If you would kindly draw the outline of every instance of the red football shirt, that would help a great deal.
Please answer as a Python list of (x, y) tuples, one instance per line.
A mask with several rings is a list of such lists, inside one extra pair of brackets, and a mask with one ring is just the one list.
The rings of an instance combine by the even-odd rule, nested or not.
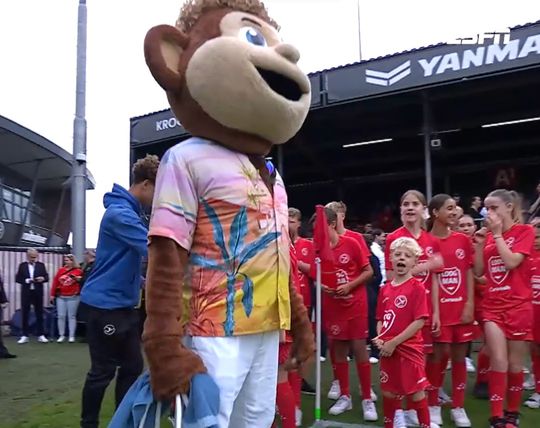
[(363, 253), (368, 255), (368, 259), (369, 257), (370, 251), (365, 240), (364, 236), (360, 233), (348, 229), (347, 228), (342, 236), (343, 236), (354, 239), (360, 246), (361, 249)]
[[(382, 287), (379, 294), (377, 308), (377, 320), (382, 322), (382, 328), (379, 336), (383, 341), (387, 341), (399, 335), (414, 321), (428, 318), (428, 309), (425, 289), (417, 279), (411, 277), (411, 279), (399, 285), (394, 285), (391, 281)], [(411, 338), (401, 344), (396, 348), (395, 352), (419, 365), (425, 364), (424, 357), (424, 351), (422, 333), (422, 329), (419, 329)]]
[(532, 291), (530, 283), (530, 261), (527, 257), (532, 254), (535, 235), (533, 228), (529, 225), (516, 224), (502, 235), (507, 245), (513, 253), (521, 253), (526, 257), (519, 266), (512, 270), (507, 270), (499, 254), (492, 233), (488, 234), (483, 254), (485, 275), (487, 282), (483, 302), (484, 310), (490, 312), (504, 312), (521, 304), (532, 302)]
[(536, 324), (540, 324), (540, 251), (534, 251), (531, 257), (530, 264), (530, 278), (532, 289), (533, 295), (533, 299), (532, 301), (534, 309), (534, 319)]
[(461, 316), (468, 297), (467, 292), (467, 280), (468, 274), (473, 265), (473, 250), (470, 238), (463, 234), (455, 232), (453, 232), (446, 238), (439, 238), (440, 251), (444, 261), (444, 266), (443, 271), (438, 274), (439, 284), (439, 298), (440, 316), (441, 326), (457, 325), (461, 324)]
[[(390, 258), (390, 251), (391, 245), (396, 239), (404, 237), (415, 239), (423, 251), (423, 252), (419, 259), (418, 263), (426, 262), (433, 256), (440, 253), (440, 246), (437, 238), (434, 237), (426, 231), (422, 230), (418, 240), (404, 226), (396, 230), (387, 236), (385, 251), (385, 267), (387, 271), (393, 270), (392, 264)], [(432, 314), (431, 290), (432, 286), (432, 273), (428, 271), (416, 275), (415, 278), (424, 285), (428, 299), (427, 298), (429, 314)], [(442, 270), (438, 270), (436, 274)]]
[[(313, 245), (313, 241), (303, 238), (298, 238), (294, 244), (294, 247), (296, 251), (296, 256), (299, 261), (312, 265), (314, 260)], [(311, 307), (311, 281), (308, 275), (300, 271), (299, 272), (300, 290), (306, 307)]]
[[(354, 240), (344, 236), (340, 236), (336, 247), (332, 248), (335, 262), (335, 275), (337, 279), (337, 287), (346, 284), (358, 278), (364, 269), (369, 263), (368, 255), (362, 251), (359, 244)], [(361, 284), (354, 289), (350, 294), (343, 296), (330, 295), (323, 292), (323, 307), (326, 319), (337, 319), (341, 320), (352, 319), (363, 315), (367, 315), (367, 291), (365, 285)]]

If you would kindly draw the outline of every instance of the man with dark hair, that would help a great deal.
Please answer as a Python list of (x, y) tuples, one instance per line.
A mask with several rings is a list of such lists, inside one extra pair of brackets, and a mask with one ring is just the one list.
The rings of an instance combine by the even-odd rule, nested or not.
[(82, 403), (81, 428), (97, 428), (99, 423), (99, 414), (105, 390), (118, 371), (116, 382), (115, 398), (117, 408), (130, 387), (142, 371), (143, 367), (137, 306), (140, 300), (142, 259), (147, 256), (147, 238), (148, 228), (142, 217), (145, 215), (145, 207), (151, 207), (159, 161), (157, 156), (148, 155), (143, 159), (139, 159), (132, 168), (133, 183), (128, 190), (115, 183), (112, 190), (103, 197), (106, 210), (101, 222), (94, 266), (81, 292), (81, 304), (87, 323), (87, 339), (92, 364), (83, 389)]

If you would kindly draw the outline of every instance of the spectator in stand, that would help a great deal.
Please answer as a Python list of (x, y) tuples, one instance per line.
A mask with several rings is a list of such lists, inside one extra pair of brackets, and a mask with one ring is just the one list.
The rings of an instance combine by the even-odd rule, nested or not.
[(68, 320), (69, 343), (74, 343), (77, 324), (77, 309), (79, 305), (80, 297), (80, 284), (83, 274), (76, 259), (71, 253), (64, 257), (64, 266), (60, 268), (54, 278), (50, 292), (51, 296), (51, 303), (56, 302), (59, 337), (57, 342), (62, 344), (65, 340), (66, 315)]
[(373, 232), (373, 225), (371, 223), (367, 223), (364, 227), (364, 233), (367, 234), (372, 234)]
[(43, 292), (44, 284), (50, 280), (44, 264), (38, 261), (38, 251), (32, 248), (27, 250), (27, 262), (24, 262), (19, 265), (15, 280), (21, 287), (22, 328), (22, 335), (17, 344), (24, 344), (29, 342), (29, 318), (31, 305), (35, 311), (38, 342), (43, 343), (48, 343), (48, 339), (44, 336), (43, 321)]
[(536, 199), (529, 208), (527, 212), (527, 221), (531, 224), (531, 220), (540, 215), (540, 181), (537, 185), (536, 190)]
[(480, 229), (484, 220), (484, 216), (480, 212), (482, 205), (482, 198), (479, 196), (475, 196), (471, 199), (471, 203), (469, 208), (466, 212), (467, 215), (471, 216), (475, 223), (477, 229)]
[(3, 308), (7, 305), (8, 301), (4, 288), (3, 283), (2, 277), (0, 275), (0, 359), (16, 358), (16, 355), (11, 354), (5, 346), (3, 342), (1, 327), (2, 322), (3, 318)]

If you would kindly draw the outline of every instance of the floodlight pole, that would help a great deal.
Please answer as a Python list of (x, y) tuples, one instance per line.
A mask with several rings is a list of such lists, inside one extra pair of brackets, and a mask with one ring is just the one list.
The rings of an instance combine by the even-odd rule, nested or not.
[(87, 39), (87, 15), (86, 0), (79, 0), (78, 13), (77, 56), (76, 99), (76, 109), (74, 121), (73, 140), (72, 176), (71, 185), (71, 223), (73, 247), (73, 253), (78, 261), (82, 261), (85, 248), (85, 232), (86, 190), (86, 143), (87, 127), (85, 113), (86, 89), (86, 61)]
[(432, 164), (431, 153), (431, 144), (432, 122), (431, 106), (430, 105), (427, 93), (423, 91), (422, 96), (423, 125), (424, 153), (425, 172), (426, 194), (429, 201), (433, 195)]
[(357, 9), (358, 29), (358, 41), (359, 45), (358, 49), (359, 55), (359, 61), (362, 61), (362, 50), (361, 31), (361, 10), (360, 6), (361, 0), (357, 0)]

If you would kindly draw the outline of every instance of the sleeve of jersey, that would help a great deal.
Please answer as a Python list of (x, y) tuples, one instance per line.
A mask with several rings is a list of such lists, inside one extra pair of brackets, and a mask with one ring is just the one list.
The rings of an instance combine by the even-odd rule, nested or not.
[(152, 216), (150, 223), (149, 236), (159, 236), (171, 239), (188, 251), (191, 249), (192, 241), (196, 223), (198, 204), (197, 192), (188, 166), (185, 160), (179, 156), (171, 149), (166, 153), (161, 161), (157, 174)]
[[(369, 265), (370, 265), (369, 256), (370, 258), (370, 253), (364, 240), (364, 246), (361, 245), (359, 241), (353, 241), (350, 243), (354, 242), (355, 243), (354, 247), (357, 254), (356, 256), (359, 261), (359, 264), (362, 269)], [(363, 241), (363, 236), (362, 239)]]
[(414, 306), (414, 313), (413, 315), (415, 320), (423, 319), (428, 318), (429, 315), (427, 301), (427, 296), (424, 287), (419, 284), (414, 286), (413, 298), (415, 303)]
[(526, 227), (525, 225), (517, 237), (516, 235), (516, 239), (512, 248), (512, 253), (518, 253), (522, 254), (526, 256), (530, 256), (533, 250), (535, 235), (533, 228), (527, 225)]

